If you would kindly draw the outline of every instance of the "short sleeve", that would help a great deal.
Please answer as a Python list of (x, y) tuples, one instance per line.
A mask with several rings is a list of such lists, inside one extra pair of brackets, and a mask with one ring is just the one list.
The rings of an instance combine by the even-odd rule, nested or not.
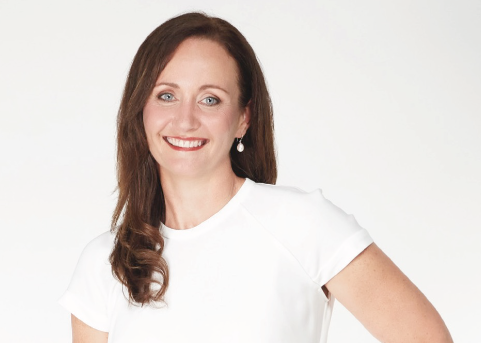
[(112, 275), (111, 268), (109, 261), (109, 256), (112, 249), (113, 240), (113, 236), (110, 232), (106, 232), (93, 240), (85, 247), (80, 257), (67, 290), (59, 300), (61, 305), (86, 324), (100, 331), (108, 332), (109, 328), (109, 320), (108, 309), (109, 295), (114, 285), (115, 280)]
[(248, 210), (285, 248), (299, 264), (313, 281), (320, 286), (324, 285), (344, 268), (365, 249), (373, 242), (368, 232), (358, 224), (354, 217), (346, 213), (323, 196), (322, 192), (318, 190), (308, 193), (292, 188), (258, 184), (250, 200), (244, 204)]
[(344, 211), (325, 198), (319, 190), (310, 194), (319, 210), (319, 217), (316, 219), (319, 223), (320, 244), (319, 251), (319, 256), (317, 256), (316, 272), (313, 277), (319, 285), (324, 285), (343, 269), (373, 242), (373, 240), (366, 229), (360, 226), (353, 215), (345, 213)]

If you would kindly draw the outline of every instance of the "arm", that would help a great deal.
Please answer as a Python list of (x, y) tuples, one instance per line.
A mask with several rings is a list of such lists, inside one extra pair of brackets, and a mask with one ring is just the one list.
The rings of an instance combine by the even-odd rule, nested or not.
[(452, 342), (452, 338), (441, 317), (429, 301), (419, 290), (375, 244), (371, 244), (346, 267), (326, 284), (326, 288), (380, 341), (392, 343), (401, 342), (415, 342), (448, 343)]
[(72, 314), (71, 316), (72, 332), (72, 343), (106, 343), (108, 340), (108, 333), (101, 331), (95, 329), (89, 326), (79, 319)]

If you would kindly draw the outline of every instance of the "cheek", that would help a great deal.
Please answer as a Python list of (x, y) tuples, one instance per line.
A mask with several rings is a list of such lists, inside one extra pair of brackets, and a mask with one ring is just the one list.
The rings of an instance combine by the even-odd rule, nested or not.
[(161, 128), (165, 124), (166, 118), (165, 113), (164, 115), (156, 108), (151, 105), (146, 105), (143, 110), (143, 120), (144, 128), (146, 132), (147, 136), (156, 134)]
[(235, 134), (237, 130), (237, 121), (232, 115), (232, 113), (220, 113), (216, 116), (204, 118), (203, 122), (203, 126), (206, 131), (210, 132), (211, 135), (227, 140), (230, 140)]
[(144, 128), (147, 134), (149, 132), (149, 128), (152, 124), (153, 112), (151, 106), (150, 106), (147, 104), (143, 109), (143, 120)]
[(242, 115), (237, 109), (238, 108), (230, 108), (223, 112), (222, 114), (219, 118), (220, 123), (219, 124), (224, 126), (224, 128), (231, 132), (237, 131)]
[(144, 111), (143, 118), (144, 129), (148, 137), (152, 130), (154, 125), (153, 124), (152, 116), (150, 116), (145, 112)]
[(236, 111), (230, 115), (228, 124), (231, 132), (235, 135), (237, 135), (240, 127), (241, 127), (242, 117), (243, 119), (242, 113), (238, 112), (240, 111)]

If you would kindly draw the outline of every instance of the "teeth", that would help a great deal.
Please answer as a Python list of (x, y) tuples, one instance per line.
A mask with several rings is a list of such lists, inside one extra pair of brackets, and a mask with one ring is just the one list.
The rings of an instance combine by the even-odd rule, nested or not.
[(202, 145), (202, 140), (193, 140), (195, 141), (189, 140), (183, 140), (170, 137), (167, 137), (167, 141), (171, 144), (175, 146), (185, 148), (189, 148), (198, 147)]

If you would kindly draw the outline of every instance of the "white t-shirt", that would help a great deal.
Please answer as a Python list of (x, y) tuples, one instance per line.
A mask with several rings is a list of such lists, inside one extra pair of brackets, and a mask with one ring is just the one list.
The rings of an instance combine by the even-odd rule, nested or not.
[(157, 307), (129, 305), (125, 288), (113, 277), (108, 259), (113, 246), (114, 236), (109, 231), (92, 240), (83, 251), (68, 289), (59, 302), (78, 318), (90, 326), (99, 330), (109, 332), (109, 342), (122, 343), (190, 343), (194, 342), (305, 343), (325, 342), (334, 299), (325, 296), (322, 287), (373, 241), (367, 231), (360, 227), (352, 216), (345, 213), (323, 197), (320, 191), (306, 193), (292, 188), (260, 184), (247, 179), (238, 192), (220, 211), (196, 227), (186, 230), (175, 230), (162, 226), (162, 233), (165, 238), (164, 256), (169, 266), (170, 282), (165, 298), (166, 304)]

